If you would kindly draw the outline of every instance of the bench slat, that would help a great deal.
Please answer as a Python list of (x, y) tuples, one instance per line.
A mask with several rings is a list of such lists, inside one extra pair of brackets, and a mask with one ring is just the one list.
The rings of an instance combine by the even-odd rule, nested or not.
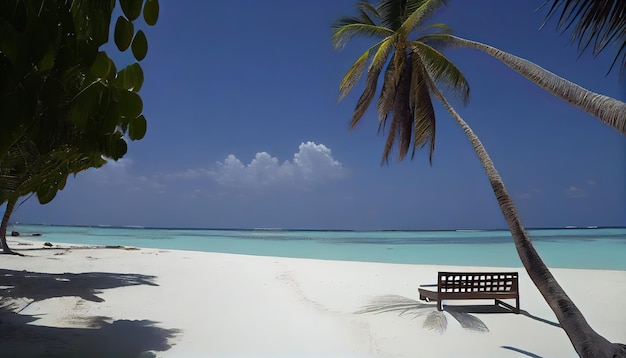
[(438, 310), (442, 311), (442, 305), (441, 301), (444, 299), (454, 299), (458, 300), (469, 299), (495, 299), (496, 305), (498, 304), (498, 300), (508, 298), (516, 300), (515, 312), (519, 314), (519, 285), (518, 281), (519, 277), (517, 272), (438, 272), (437, 292), (430, 291), (419, 287), (420, 299), (427, 300), (434, 300), (438, 301)]

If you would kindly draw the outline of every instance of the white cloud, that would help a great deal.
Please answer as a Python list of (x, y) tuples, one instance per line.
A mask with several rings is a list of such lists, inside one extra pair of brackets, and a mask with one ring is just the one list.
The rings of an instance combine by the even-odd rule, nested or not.
[(201, 181), (210, 178), (216, 183), (227, 188), (235, 188), (239, 189), (248, 188), (256, 189), (273, 187), (278, 188), (295, 187), (308, 188), (312, 185), (342, 178), (346, 172), (341, 163), (333, 158), (331, 150), (323, 144), (318, 144), (310, 141), (300, 144), (297, 152), (293, 154), (292, 159), (281, 162), (275, 157), (266, 152), (259, 152), (246, 164), (232, 154), (228, 155), (223, 161), (219, 162), (212, 168), (195, 168), (175, 173), (151, 175), (141, 175), (133, 171), (133, 161), (129, 158), (123, 158), (117, 161), (109, 161), (103, 167), (96, 169), (91, 169), (79, 176), (93, 185), (103, 187), (117, 187), (121, 190), (165, 192), (168, 188), (180, 187), (193, 192), (194, 196), (210, 194), (216, 195), (216, 191), (212, 189), (208, 191)]
[(573, 186), (569, 186), (565, 191), (567, 196), (571, 198), (578, 198), (587, 196), (587, 195), (586, 191), (580, 188)]
[(530, 190), (525, 192), (519, 193), (516, 196), (520, 199), (530, 199), (536, 197), (541, 194), (540, 190), (539, 190), (535, 188), (531, 188)]
[(97, 185), (106, 186), (115, 186), (121, 189), (129, 189), (139, 191), (145, 189), (151, 189), (160, 191), (165, 188), (156, 177), (149, 177), (141, 175), (135, 175), (131, 173), (133, 162), (131, 158), (122, 158), (116, 161), (112, 160), (108, 160), (106, 164), (100, 168), (91, 168), (85, 172), (85, 178)]
[(228, 155), (223, 162), (217, 162), (216, 169), (207, 172), (218, 184), (237, 187), (265, 187), (275, 185), (311, 183), (317, 183), (342, 178), (345, 172), (341, 163), (333, 158), (331, 150), (323, 144), (318, 144), (310, 141), (300, 144), (298, 152), (293, 155), (293, 159), (280, 163), (278, 159), (265, 152), (258, 152), (249, 164), (245, 164), (233, 154)]

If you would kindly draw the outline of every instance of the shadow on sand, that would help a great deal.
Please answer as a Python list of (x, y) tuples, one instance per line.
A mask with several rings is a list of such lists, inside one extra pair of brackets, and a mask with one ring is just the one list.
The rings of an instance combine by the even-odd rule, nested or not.
[(53, 274), (0, 269), (0, 350), (2, 356), (13, 357), (154, 357), (150, 351), (164, 351), (170, 348), (169, 340), (180, 332), (174, 329), (164, 329), (156, 326), (157, 322), (145, 320), (134, 321), (128, 320), (113, 320), (107, 317), (81, 317), (80, 324), (81, 328), (71, 328), (40, 326), (32, 324), (39, 319), (35, 316), (19, 313), (33, 302), (62, 297), (76, 297), (93, 302), (104, 302), (97, 294), (102, 290), (135, 285), (155, 285), (153, 276), (98, 272)]
[[(460, 324), (462, 328), (472, 331), (481, 332), (489, 332), (488, 328), (482, 320), (472, 314), (487, 314), (506, 313), (513, 314), (512, 310), (500, 306), (490, 305), (453, 305), (455, 306), (444, 305), (444, 310), (443, 312), (437, 311), (436, 303), (426, 303), (412, 299), (397, 295), (385, 295), (374, 298), (360, 310), (354, 313), (359, 314), (372, 313), (376, 314), (388, 312), (397, 312), (400, 316), (405, 315), (410, 315), (414, 318), (422, 316), (426, 316), (423, 327), (427, 329), (434, 330), (441, 334), (445, 332), (448, 323), (444, 311), (448, 313)], [(519, 314), (537, 321), (557, 327), (561, 327), (559, 324), (533, 315), (522, 309)], [(535, 354), (515, 347), (507, 346), (502, 346), (501, 348), (517, 352), (533, 358), (541, 358), (541, 356)]]
[[(369, 303), (355, 313), (359, 314), (370, 313), (398, 312), (400, 316), (407, 314), (417, 317), (427, 315), (426, 321), (424, 323), (424, 328), (432, 329), (437, 331), (442, 334), (447, 327), (447, 319), (443, 312), (437, 311), (436, 307), (436, 303), (426, 303), (412, 299), (397, 295), (385, 295), (373, 298)], [(500, 306), (490, 305), (444, 305), (444, 312), (447, 312), (460, 323), (463, 328), (474, 331), (487, 332), (489, 331), (484, 322), (472, 314), (490, 314), (513, 313), (512, 310)], [(519, 314), (534, 320), (560, 328), (559, 324), (531, 314), (525, 310), (521, 310)]]
[[(398, 312), (400, 316), (405, 315), (410, 315), (414, 318), (426, 315), (423, 327), (430, 330), (434, 330), (441, 334), (447, 329), (448, 322), (445, 313), (437, 310), (436, 303), (425, 303), (412, 299), (397, 295), (387, 295), (374, 298), (360, 310), (356, 314), (371, 313)], [(488, 332), (489, 330), (483, 321), (467, 312), (461, 306), (445, 306), (444, 311), (449, 313), (453, 318), (459, 322), (464, 329), (479, 332)], [(511, 312), (502, 308), (494, 306), (494, 310), (500, 308), (504, 312)], [(481, 306), (488, 310), (492, 309), (485, 306)]]

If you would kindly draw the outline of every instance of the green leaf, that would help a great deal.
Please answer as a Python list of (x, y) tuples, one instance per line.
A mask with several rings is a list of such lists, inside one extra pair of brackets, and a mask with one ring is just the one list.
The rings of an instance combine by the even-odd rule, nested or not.
[(158, 0), (146, 0), (144, 7), (143, 13), (145, 22), (149, 25), (153, 26), (157, 23), (159, 12), (159, 5)]
[(134, 63), (128, 66), (119, 72), (113, 82), (114, 86), (127, 90), (135, 92), (139, 92), (142, 86), (144, 79), (144, 75), (141, 67), (138, 63)]
[(49, 70), (54, 66), (55, 56), (55, 52), (53, 49), (49, 49), (42, 57), (39, 61), (37, 65), (39, 71), (44, 72)]
[(142, 111), (143, 107), (143, 103), (140, 96), (137, 93), (129, 91), (123, 91), (120, 93), (119, 104), (119, 113), (124, 116), (128, 118), (134, 118), (140, 115)]
[(142, 0), (119, 0), (122, 10), (127, 18), (132, 21), (138, 18), (141, 12), (142, 5)]
[(129, 121), (128, 133), (130, 140), (138, 140), (142, 139), (145, 135), (147, 128), (147, 122), (144, 116), (141, 115), (135, 118), (134, 118)]
[(105, 90), (107, 89), (105, 85), (100, 82), (93, 82), (79, 92), (72, 101), (72, 106), (69, 112), (68, 117), (77, 127), (83, 129), (87, 127), (90, 117), (98, 112), (100, 101)]
[(127, 150), (127, 143), (120, 134), (116, 132), (109, 139), (107, 147), (107, 151), (106, 156), (107, 156), (115, 160), (122, 158), (126, 154)]
[(111, 70), (111, 62), (108, 56), (105, 52), (101, 51), (97, 55), (94, 63), (91, 68), (91, 71), (96, 78), (106, 78)]
[(44, 204), (48, 203), (53, 200), (56, 195), (58, 189), (52, 186), (46, 185), (37, 189), (37, 196), (39, 203), (43, 205)]
[(132, 43), (132, 52), (135, 58), (139, 61), (143, 60), (147, 54), (148, 46), (147, 40), (145, 35), (143, 31), (139, 30), (135, 36)]
[(119, 16), (116, 23), (114, 35), (114, 40), (117, 46), (120, 51), (125, 51), (130, 45), (133, 38), (134, 31), (134, 27), (132, 23), (122, 16)]

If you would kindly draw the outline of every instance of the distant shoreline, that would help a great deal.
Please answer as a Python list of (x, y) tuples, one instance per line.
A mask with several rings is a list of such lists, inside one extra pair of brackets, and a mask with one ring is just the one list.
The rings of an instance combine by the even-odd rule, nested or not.
[[(297, 232), (392, 232), (486, 232), (509, 231), (509, 228), (493, 228), (487, 229), (483, 228), (473, 229), (373, 229), (369, 230), (353, 229), (321, 229), (299, 228), (221, 228), (217, 227), (213, 228), (209, 227), (164, 227), (150, 226), (130, 225), (126, 226), (110, 225), (82, 225), (60, 224), (21, 223), (9, 223), (8, 227), (15, 226), (32, 226), (55, 227), (103, 228), (120, 229), (140, 229), (163, 230), (204, 230), (227, 231), (255, 231), (278, 232), (284, 231)], [(626, 229), (626, 226), (600, 226), (590, 225), (588, 226), (543, 227), (526, 227), (525, 230), (558, 230), (581, 229)]]

